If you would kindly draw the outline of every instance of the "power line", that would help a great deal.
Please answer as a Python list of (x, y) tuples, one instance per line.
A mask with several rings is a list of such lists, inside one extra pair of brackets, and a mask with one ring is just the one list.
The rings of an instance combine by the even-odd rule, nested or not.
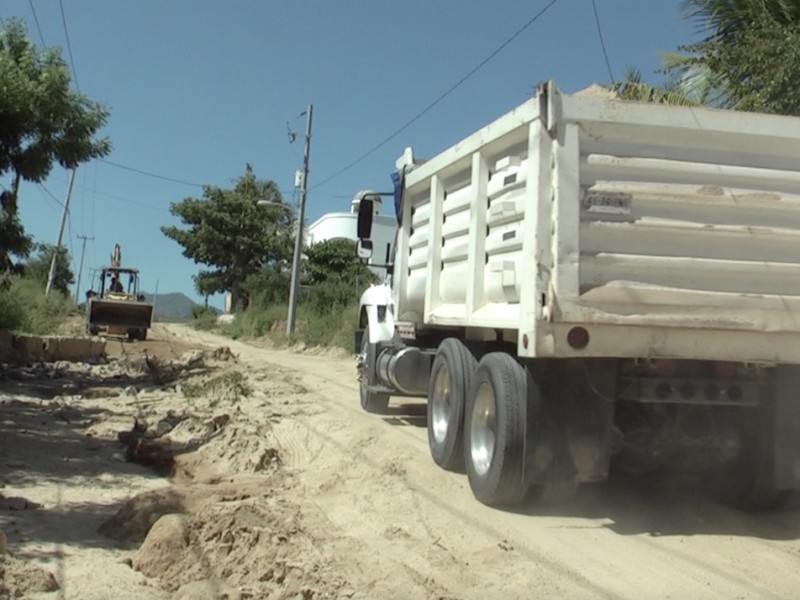
[(396, 137), (426, 114), (477, 72), (548, 11), (559, 0), (550, 0), (550, 2), (530, 19), (525, 24), (506, 40), (496, 49), (452, 86), (443, 93), (411, 119), (379, 143), (338, 171), (313, 186), (310, 190), (315, 189), (334, 179), (362, 161)]
[(112, 166), (125, 170), (137, 173), (141, 175), (185, 185), (194, 187), (203, 188), (203, 184), (188, 181), (161, 175), (149, 172), (139, 169), (127, 166), (104, 159), (96, 159), (99, 161)]
[[(106, 159), (97, 159), (97, 161), (125, 170), (149, 177), (198, 188), (204, 188), (206, 185), (198, 183), (145, 171), (137, 168), (131, 167), (110, 161)], [(340, 198), (350, 198), (350, 195), (342, 194), (323, 194), (319, 197)], [(294, 190), (291, 192), (284, 190), (279, 191), (285, 195), (294, 194)], [(95, 192), (104, 195), (114, 197), (100, 192)], [(152, 209), (157, 207), (150, 206)]]
[[(149, 204), (125, 198), (100, 191), (95, 188), (90, 190), (79, 184), (74, 184), (74, 187), (85, 189), (92, 192), (93, 196), (92, 217), (92, 221), (91, 225), (92, 233), (94, 233), (94, 195), (100, 195), (117, 201), (134, 205), (154, 210), (169, 212), (169, 209), (159, 206)], [(52, 177), (54, 180), (63, 182), (64, 181), (56, 177)], [(49, 195), (55, 199), (55, 197), (51, 194)]]
[(596, 0), (591, 0), (600, 43), (605, 60), (605, 61), (612, 84), (616, 84), (613, 74), (603, 35), (596, 3)]
[(43, 47), (46, 46), (45, 42), (40, 25), (36, 11), (34, 7), (33, 0), (29, 0), (30, 9), (31, 9), (35, 23), (37, 29), (40, 37), (41, 42)]
[(43, 184), (39, 183), (37, 185), (53, 200), (61, 207), (63, 208), (63, 202), (57, 199)]
[(65, 36), (72, 72), (75, 83), (76, 88), (80, 92), (80, 87), (78, 81), (77, 73), (75, 67), (67, 25), (65, 13), (63, 4), (63, 0), (59, 0), (59, 2)]
[[(93, 194), (99, 195), (121, 202), (134, 205), (145, 208), (167, 212), (169, 212), (170, 209), (159, 206), (149, 204), (129, 199), (99, 191), (95, 190), (92, 190)], [(94, 228), (94, 223), (92, 223), (92, 231)], [(78, 187), (82, 187), (79, 184)]]

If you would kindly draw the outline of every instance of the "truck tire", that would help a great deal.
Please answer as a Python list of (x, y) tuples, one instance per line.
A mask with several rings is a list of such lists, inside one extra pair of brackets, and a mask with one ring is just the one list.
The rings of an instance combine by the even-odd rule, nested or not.
[(370, 381), (370, 368), (374, 369), (375, 362), (376, 344), (369, 344), (369, 330), (367, 326), (363, 333), (359, 363), (360, 402), (362, 407), (366, 412), (378, 414), (384, 414), (387, 410), (389, 399), (389, 394), (384, 392), (375, 392), (368, 389)]
[(527, 371), (509, 355), (497, 352), (485, 355), (478, 364), (469, 393), (465, 418), (465, 461), (469, 484), (476, 499), (490, 506), (506, 506), (520, 503), (524, 498), (527, 488), (524, 478), (525, 425), (525, 404), (527, 400)]
[(127, 330), (127, 337), (129, 341), (136, 341), (134, 340), (142, 341), (146, 339), (146, 329), (136, 328), (132, 328)]
[(430, 452), (435, 462), (444, 469), (454, 471), (463, 471), (464, 465), (463, 435), (466, 400), (478, 362), (472, 353), (462, 342), (455, 338), (447, 338), (440, 344), (432, 366), (429, 384), (427, 408), (427, 427)]

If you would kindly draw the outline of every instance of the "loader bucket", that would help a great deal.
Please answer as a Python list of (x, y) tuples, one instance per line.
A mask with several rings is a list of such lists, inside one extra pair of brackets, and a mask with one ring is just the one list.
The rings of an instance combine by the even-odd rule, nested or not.
[(91, 298), (88, 303), (87, 311), (87, 324), (90, 329), (106, 328), (147, 329), (151, 326), (153, 308), (152, 304), (147, 303), (121, 300)]

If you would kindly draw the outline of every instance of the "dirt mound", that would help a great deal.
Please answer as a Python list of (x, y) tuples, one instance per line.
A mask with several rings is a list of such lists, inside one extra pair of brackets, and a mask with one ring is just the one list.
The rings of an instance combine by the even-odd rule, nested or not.
[(102, 524), (99, 529), (101, 533), (115, 540), (125, 547), (135, 546), (144, 540), (155, 523), (164, 515), (184, 512), (189, 507), (185, 491), (173, 488), (169, 488), (140, 494), (132, 498), (113, 516)]
[(571, 95), (578, 97), (589, 97), (611, 99), (617, 99), (619, 94), (605, 86), (595, 83), (594, 83), (589, 86)]
[(186, 515), (197, 512), (206, 506), (212, 506), (221, 502), (233, 502), (255, 497), (270, 497), (274, 490), (283, 488), (281, 478), (277, 476), (260, 478), (236, 477), (227, 480), (184, 486), (178, 486), (142, 493), (131, 498), (110, 518), (100, 526), (99, 531), (110, 538), (115, 540), (125, 547), (135, 547), (143, 542), (156, 522), (165, 515), (176, 514)]
[(329, 568), (326, 560), (302, 527), (302, 518), (298, 507), (287, 501), (271, 498), (267, 501), (249, 498), (241, 501), (210, 505), (191, 515), (167, 515), (157, 521), (133, 559), (133, 567), (149, 577), (158, 578), (166, 590), (180, 592), (179, 597), (221, 597), (210, 593), (226, 591), (236, 597), (266, 598), (271, 597), (313, 598), (322, 597), (338, 597), (347, 584)]

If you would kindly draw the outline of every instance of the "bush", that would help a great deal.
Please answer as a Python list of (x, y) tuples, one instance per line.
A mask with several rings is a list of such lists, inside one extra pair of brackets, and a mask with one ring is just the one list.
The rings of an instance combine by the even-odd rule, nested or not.
[(234, 337), (257, 337), (268, 336), (276, 330), (284, 331), (288, 312), (288, 305), (275, 305), (266, 307), (254, 306), (236, 315), (235, 321), (224, 329), (225, 333)]
[(71, 299), (58, 291), (51, 291), (50, 295), (45, 297), (41, 282), (22, 277), (11, 277), (9, 286), (0, 292), (0, 329), (25, 333), (40, 334), (51, 334), (56, 332), (60, 324), (75, 308), (74, 304)]
[(311, 313), (322, 315), (326, 315), (339, 312), (345, 308), (353, 304), (354, 300), (358, 298), (362, 290), (356, 288), (354, 281), (336, 278), (332, 278), (327, 281), (317, 285), (308, 290), (307, 296), (304, 302), (304, 307), (310, 309)]
[(192, 309), (192, 317), (194, 328), (202, 330), (210, 330), (217, 324), (217, 311), (212, 308), (196, 305)]
[(308, 306), (299, 314), (303, 325), (298, 329), (295, 337), (307, 344), (336, 347), (352, 350), (353, 346), (353, 333), (358, 327), (358, 303), (352, 303), (348, 306), (341, 306), (335, 311), (320, 311), (309, 310)]

